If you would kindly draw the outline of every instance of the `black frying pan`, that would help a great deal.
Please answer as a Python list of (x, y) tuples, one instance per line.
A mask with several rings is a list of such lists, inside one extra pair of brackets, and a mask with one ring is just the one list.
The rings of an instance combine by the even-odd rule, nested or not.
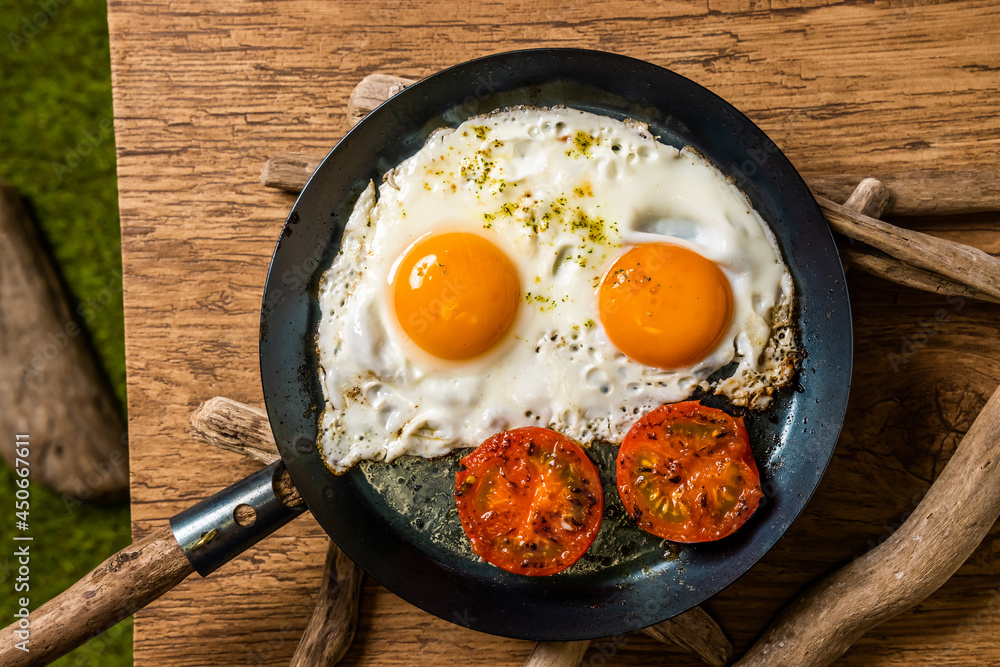
[[(273, 256), (263, 301), (260, 340), (261, 370), (267, 410), (283, 460), (308, 507), (336, 543), (368, 573), (399, 596), (437, 616), (485, 632), (533, 640), (579, 640), (633, 631), (681, 613), (720, 591), (752, 566), (782, 535), (812, 495), (828, 463), (839, 434), (847, 402), (852, 359), (852, 327), (843, 272), (830, 231), (805, 184), (782, 153), (749, 119), (716, 95), (685, 78), (649, 63), (607, 53), (570, 49), (544, 49), (498, 54), (453, 67), (411, 86), (378, 108), (341, 140), (316, 171), (295, 204)], [(362, 187), (416, 151), (435, 127), (458, 124), (469, 116), (512, 104), (565, 105), (622, 119), (629, 117), (646, 122), (662, 142), (693, 147), (736, 181), (774, 231), (795, 281), (799, 330), (806, 355), (797, 389), (780, 395), (771, 411), (747, 419), (767, 501), (741, 530), (720, 542), (674, 547), (640, 530), (626, 520), (614, 487), (614, 447), (598, 445), (588, 451), (602, 469), (607, 509), (600, 535), (584, 559), (562, 574), (537, 579), (514, 575), (482, 562), (471, 553), (455, 512), (452, 492), (458, 454), (432, 461), (407, 457), (393, 463), (363, 463), (339, 477), (326, 470), (316, 446), (317, 422), (323, 403), (313, 339), (318, 323), (317, 282), (337, 251), (348, 213)], [(726, 408), (725, 401), (706, 397), (705, 403)]]

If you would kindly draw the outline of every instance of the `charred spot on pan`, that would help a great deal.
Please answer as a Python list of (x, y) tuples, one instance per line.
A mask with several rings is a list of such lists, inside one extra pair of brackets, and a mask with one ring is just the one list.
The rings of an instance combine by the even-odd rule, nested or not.
[(670, 562), (676, 561), (680, 558), (681, 550), (678, 545), (670, 542), (667, 542), (662, 556), (665, 561)]
[[(315, 363), (305, 359), (299, 366), (297, 372), (297, 378), (298, 386), (303, 387), (309, 387), (314, 382), (318, 380), (315, 370), (316, 368)], [(317, 409), (312, 404), (306, 412), (306, 416), (310, 416)]]

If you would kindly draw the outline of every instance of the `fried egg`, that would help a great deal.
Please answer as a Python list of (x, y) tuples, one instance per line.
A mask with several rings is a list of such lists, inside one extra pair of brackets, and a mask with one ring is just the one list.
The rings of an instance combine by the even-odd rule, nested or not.
[[(499, 110), (435, 132), (417, 153), (386, 174), (377, 193), (373, 183), (361, 194), (346, 225), (340, 252), (320, 282), (321, 317), (316, 342), (326, 403), (320, 421), (319, 443), (330, 468), (339, 473), (362, 459), (391, 460), (405, 453), (434, 458), (459, 447), (475, 446), (501, 430), (525, 426), (548, 426), (582, 443), (619, 442), (639, 415), (661, 405), (686, 399), (698, 388), (727, 395), (736, 405), (765, 408), (776, 390), (792, 381), (797, 355), (792, 321), (793, 283), (772, 233), (742, 192), (698, 153), (660, 143), (645, 125), (572, 109), (519, 107)], [(709, 377), (725, 367), (724, 379)]]

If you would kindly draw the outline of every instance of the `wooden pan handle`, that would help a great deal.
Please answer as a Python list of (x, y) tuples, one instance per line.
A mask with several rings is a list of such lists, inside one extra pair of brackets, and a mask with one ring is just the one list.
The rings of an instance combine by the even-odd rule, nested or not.
[[(16, 646), (24, 636), (16, 634), (21, 628), (19, 622), (9, 625), (1, 635), (5, 639), (0, 645), (0, 665), (11, 667), (47, 664), (80, 645), (155, 600), (194, 572), (194, 568), (180, 547), (170, 526), (163, 526), (144, 538), (114, 554), (68, 589), (29, 614), (27, 653)], [(283, 470), (272, 482), (275, 495), (280, 502), (289, 507), (297, 507), (304, 504), (287, 471)], [(26, 544), (30, 555), (31, 542), (14, 543), (16, 549)]]
[(164, 526), (107, 559), (91, 572), (68, 589), (29, 614), (30, 634), (27, 653), (16, 647), (25, 635), (18, 636), (19, 624), (13, 624), (0, 634), (0, 665), (7, 667), (23, 667), (48, 664), (150, 603), (185, 579), (194, 569), (178, 545), (169, 526)]
[(764, 667), (777, 664), (810, 667), (827, 666), (843, 653), (865, 632), (923, 600), (947, 581), (973, 551), (1000, 516), (1000, 388), (987, 402), (942, 472), (910, 517), (883, 543), (813, 587), (789, 606), (736, 665), (740, 667)]

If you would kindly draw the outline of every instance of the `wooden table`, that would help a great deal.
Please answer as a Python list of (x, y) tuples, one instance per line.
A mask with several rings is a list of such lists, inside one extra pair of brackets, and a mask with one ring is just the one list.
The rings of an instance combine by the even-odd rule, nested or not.
[[(642, 58), (680, 72), (726, 98), (763, 128), (801, 171), (862, 172), (916, 169), (998, 169), (1000, 163), (1000, 14), (990, 1), (925, 6), (900, 0), (861, 6), (817, 0), (799, 8), (765, 2), (612, 1), (599, 6), (578, 2), (375, 2), (296, 0), (278, 3), (110, 0), (109, 8), (123, 247), (134, 536), (141, 537), (175, 513), (252, 470), (252, 463), (197, 444), (188, 436), (188, 418), (199, 402), (218, 394), (261, 405), (257, 352), (258, 310), (268, 261), (293, 197), (263, 188), (257, 178), (267, 155), (284, 150), (326, 152), (345, 131), (346, 96), (362, 76), (379, 70), (414, 77), (490, 52), (545, 45), (599, 48)], [(879, 542), (911, 511), (1000, 379), (1000, 306), (948, 301), (850, 272), (856, 339), (854, 386), (844, 433), (826, 477), (806, 511), (777, 546), (743, 578), (705, 605), (720, 621), (741, 654), (784, 603), (810, 582)], [(135, 616), (136, 665), (287, 665), (316, 595), (325, 547), (323, 532), (306, 516), (207, 579), (193, 578)], [(842, 660), (846, 665), (1000, 665), (1000, 534), (995, 529), (955, 577), (924, 604), (867, 634)], [(370, 581), (365, 586), (359, 632), (346, 665), (520, 664), (531, 644), (479, 634), (426, 615)], [(695, 665), (696, 659), (637, 634), (594, 643), (583, 664), (642, 664)], [(901, 222), (1000, 253), (1000, 213)]]

